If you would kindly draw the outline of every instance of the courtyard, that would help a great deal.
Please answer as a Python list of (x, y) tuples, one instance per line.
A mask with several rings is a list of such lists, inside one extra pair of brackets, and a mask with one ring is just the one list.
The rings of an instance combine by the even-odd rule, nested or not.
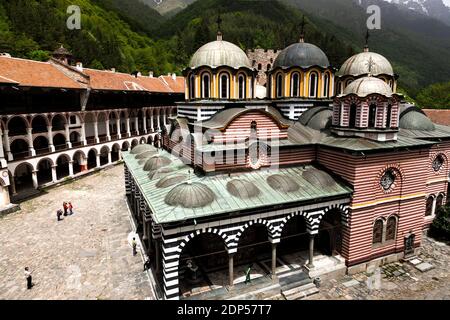
[[(21, 203), (21, 211), (0, 218), (0, 299), (155, 299), (148, 275), (143, 270), (142, 258), (139, 254), (133, 257), (129, 241), (129, 235), (132, 230), (124, 195), (123, 166), (118, 165), (78, 180), (47, 190), (38, 197)], [(307, 298), (323, 300), (334, 299), (352, 300), (375, 299), (450, 299), (450, 245), (426, 238), (418, 256), (422, 261), (430, 263), (435, 268), (423, 273), (407, 263), (394, 263), (351, 276), (345, 276), (335, 279), (323, 280), (318, 293)], [(74, 215), (64, 217), (63, 221), (57, 222), (55, 211), (61, 207), (63, 201), (71, 201), (74, 206)], [(24, 274), (24, 266), (29, 266), (33, 273), (33, 281), (35, 285), (32, 290), (27, 290)], [(226, 279), (226, 274), (212, 274), (213, 282), (222, 284)], [(237, 282), (243, 281), (242, 273), (237, 269)], [(293, 266), (293, 262), (280, 264), (279, 268), (286, 268), (286, 265)], [(262, 270), (271, 268), (262, 263)], [(261, 271), (262, 276), (268, 273)]]
[[(86, 177), (48, 190), (38, 197), (21, 203), (21, 211), (0, 218), (0, 299), (154, 299), (147, 273), (143, 272), (143, 265), (141, 255), (133, 256), (127, 237), (132, 230), (124, 197), (123, 165), (118, 165)], [(74, 214), (58, 222), (56, 218), (56, 210), (62, 207), (63, 201), (71, 201), (74, 207)], [(33, 271), (33, 281), (36, 285), (30, 290), (26, 289), (24, 271), (26, 265)]]

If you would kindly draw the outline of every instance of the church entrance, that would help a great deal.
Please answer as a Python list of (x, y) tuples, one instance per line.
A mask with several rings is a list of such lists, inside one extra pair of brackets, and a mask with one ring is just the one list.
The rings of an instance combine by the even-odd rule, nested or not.
[(319, 227), (319, 232), (317, 242), (317, 249), (322, 253), (329, 256), (340, 254), (341, 250), (342, 243), (341, 230), (341, 212), (336, 209), (327, 212), (323, 217)]

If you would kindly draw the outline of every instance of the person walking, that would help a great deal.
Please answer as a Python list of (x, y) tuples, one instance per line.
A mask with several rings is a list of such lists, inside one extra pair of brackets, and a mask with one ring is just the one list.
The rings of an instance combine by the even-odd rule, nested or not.
[(137, 243), (135, 239), (136, 238), (133, 238), (132, 243), (133, 256), (136, 256), (137, 254)]
[(73, 215), (73, 206), (70, 201), (67, 206), (68, 206), (68, 210), (70, 215)]
[(68, 208), (67, 202), (63, 202), (64, 216), (67, 216), (67, 212)]
[(60, 209), (58, 209), (57, 212), (57, 221), (60, 221), (61, 220), (61, 216), (63, 213), (64, 212)]
[(32, 282), (32, 277), (31, 272), (28, 267), (25, 267), (25, 275), (27, 282), (27, 289), (31, 289), (33, 285)]
[(244, 283), (247, 284), (247, 283), (251, 283), (251, 270), (253, 266), (253, 264), (250, 264), (246, 270), (245, 273), (246, 276), (245, 281)]

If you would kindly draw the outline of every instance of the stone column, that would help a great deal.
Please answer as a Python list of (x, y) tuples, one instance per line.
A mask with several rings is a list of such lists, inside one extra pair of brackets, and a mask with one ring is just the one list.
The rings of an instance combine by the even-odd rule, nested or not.
[(69, 162), (69, 176), (72, 177), (74, 176), (73, 163), (75, 162), (72, 160), (70, 161)]
[(49, 148), (51, 152), (55, 152), (55, 147), (53, 141), (53, 137), (52, 126), (47, 126), (48, 134)]
[(166, 122), (167, 118), (166, 120), (167, 114), (166, 113), (166, 109), (163, 109), (163, 123), (165, 127), (167, 124), (167, 120)]
[(6, 154), (7, 157), (9, 161), (11, 161), (13, 160), (13, 156), (10, 150), (9, 134), (9, 130), (5, 129), (4, 132), (4, 146)]
[(126, 119), (126, 131), (127, 137), (131, 137), (130, 126), (130, 119), (128, 116)]
[(155, 272), (158, 273), (159, 273), (160, 269), (160, 240), (158, 239), (156, 240), (155, 241)]
[(83, 121), (81, 124), (81, 141), (84, 146), (87, 145), (86, 135), (85, 128), (85, 124)]
[(138, 135), (140, 135), (139, 128), (138, 117), (136, 116), (134, 120), (135, 124), (135, 128), (137, 136)]
[(11, 191), (13, 196), (17, 195), (17, 193), (15, 183), (15, 177), (11, 176), (10, 183)]
[(154, 119), (153, 112), (150, 117), (150, 126), (151, 132), (154, 132)]
[(234, 285), (234, 253), (230, 253), (232, 254), (229, 254), (229, 276), (228, 281), (229, 279), (229, 286), (231, 289)]
[(100, 167), (101, 162), (100, 159), (100, 154), (99, 152), (96, 156), (96, 166), (99, 167)]
[(34, 170), (32, 173), (32, 180), (34, 189), (38, 189), (38, 186), (37, 171)]
[(94, 131), (95, 139), (95, 143), (99, 143), (100, 141), (99, 142), (98, 131), (98, 123), (96, 120), (94, 123)]
[(148, 238), (148, 228), (146, 220), (145, 222), (145, 217), (143, 220), (143, 240), (147, 240)]
[(314, 268), (314, 261), (313, 263), (314, 255), (314, 240), (315, 236), (314, 234), (310, 234), (309, 245), (309, 260), (307, 266), (310, 269)]
[(116, 120), (117, 132), (118, 139), (121, 139), (121, 127), (120, 118)]
[(111, 164), (112, 162), (112, 151), (108, 151), (108, 164)]
[(157, 126), (157, 130), (160, 131), (161, 129), (161, 113), (159, 109), (158, 111)]
[(145, 110), (143, 117), (143, 130), (144, 132), (142, 133), (147, 134), (147, 121), (146, 112)]
[(58, 178), (57, 179), (57, 174), (56, 170), (57, 166), (55, 165), (53, 165), (52, 168), (52, 182), (57, 182)]
[(272, 243), (272, 258), (271, 275), (272, 279), (276, 279), (276, 263), (277, 255), (276, 253), (277, 243)]
[(31, 128), (27, 128), (27, 135), (29, 143), (29, 148), (30, 156), (36, 156), (36, 152), (33, 146), (33, 145), (32, 128), (30, 127)]
[(3, 146), (3, 142), (2, 131), (0, 127), (0, 168), (8, 166), (7, 165), (5, 158)]
[(65, 125), (65, 130), (66, 142), (67, 148), (72, 148), (72, 145), (70, 141), (70, 134), (69, 125), (67, 122)]
[(111, 141), (110, 130), (110, 126), (109, 128), (110, 123), (109, 119), (107, 120), (106, 121), (106, 137), (107, 141)]

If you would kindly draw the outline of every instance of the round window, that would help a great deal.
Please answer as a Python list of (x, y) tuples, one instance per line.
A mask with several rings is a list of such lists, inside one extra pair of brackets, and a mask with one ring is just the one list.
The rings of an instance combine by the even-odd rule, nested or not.
[(383, 189), (387, 191), (388, 190), (393, 186), (396, 177), (394, 172), (392, 171), (394, 170), (387, 170), (383, 175), (381, 178), (381, 179), (380, 183)]
[(442, 155), (437, 155), (432, 164), (432, 167), (435, 172), (439, 172), (442, 167), (444, 163), (444, 159)]

